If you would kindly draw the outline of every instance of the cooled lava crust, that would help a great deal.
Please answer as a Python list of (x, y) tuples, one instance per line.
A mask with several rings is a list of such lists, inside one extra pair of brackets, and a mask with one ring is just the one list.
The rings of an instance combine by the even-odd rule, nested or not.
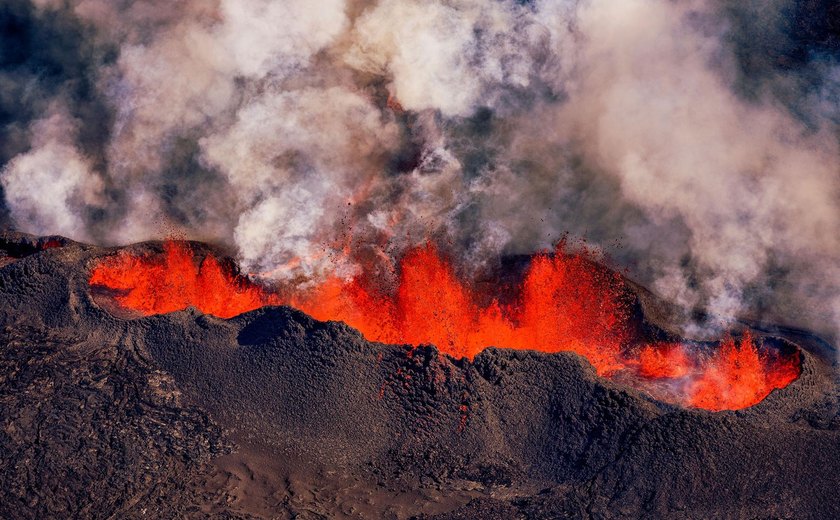
[[(710, 412), (660, 402), (640, 391), (597, 376), (592, 366), (577, 354), (488, 349), (469, 360), (442, 355), (436, 348), (373, 344), (345, 324), (319, 322), (289, 307), (265, 307), (225, 320), (188, 310), (147, 317), (122, 316), (93, 296), (88, 283), (92, 267), (112, 250), (75, 243), (58, 237), (39, 238), (10, 233), (0, 236), (0, 295), (0, 422), (0, 517), (5, 518), (567, 518), (840, 518), (840, 399), (833, 347), (806, 332), (768, 328), (753, 335), (801, 349), (801, 376), (784, 388), (775, 390), (757, 405), (737, 411)], [(667, 328), (657, 302), (639, 287), (640, 327)]]

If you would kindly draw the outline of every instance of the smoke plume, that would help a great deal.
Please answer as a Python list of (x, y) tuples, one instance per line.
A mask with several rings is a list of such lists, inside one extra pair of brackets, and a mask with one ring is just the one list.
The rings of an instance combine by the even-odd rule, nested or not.
[(840, 327), (840, 10), (831, 1), (759, 0), (498, 0), (322, 0), (318, 2), (257, 0), (10, 0), (0, 7), (0, 149), (3, 222), (18, 229), (104, 243), (122, 243), (179, 234), (233, 246), (246, 269), (277, 279), (356, 274), (361, 256), (392, 259), (408, 246), (430, 239), (446, 244), (466, 272), (478, 272), (503, 255), (535, 252), (568, 232), (609, 253), (618, 267), (689, 312), (702, 309), (710, 318), (694, 332), (729, 324), (738, 315), (797, 324), (834, 336)]

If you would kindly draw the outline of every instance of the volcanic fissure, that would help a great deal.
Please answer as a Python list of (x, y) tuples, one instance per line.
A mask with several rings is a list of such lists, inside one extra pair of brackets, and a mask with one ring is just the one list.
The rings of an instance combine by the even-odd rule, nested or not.
[(489, 346), (552, 352), (572, 351), (588, 359), (600, 376), (628, 381), (658, 399), (685, 406), (715, 411), (740, 409), (759, 403), (773, 390), (786, 387), (800, 375), (800, 353), (783, 353), (746, 333), (737, 340), (729, 336), (708, 347), (685, 341), (661, 341), (639, 338), (632, 325), (631, 295), (622, 276), (599, 265), (586, 249), (571, 251), (562, 240), (554, 251), (533, 255), (520, 281), (511, 288), (477, 286), (458, 277), (452, 264), (431, 242), (409, 250), (398, 262), (396, 288), (383, 287), (370, 272), (347, 278), (336, 276), (295, 288), (263, 286), (239, 274), (212, 255), (199, 255), (186, 242), (166, 241), (161, 254), (120, 252), (95, 264), (89, 280), (90, 287), (106, 290), (119, 307), (146, 315), (162, 314), (191, 307), (224, 319), (268, 305), (288, 305), (323, 321), (341, 321), (360, 331), (367, 340), (392, 344), (433, 344), (442, 352), (456, 358), (471, 358)]

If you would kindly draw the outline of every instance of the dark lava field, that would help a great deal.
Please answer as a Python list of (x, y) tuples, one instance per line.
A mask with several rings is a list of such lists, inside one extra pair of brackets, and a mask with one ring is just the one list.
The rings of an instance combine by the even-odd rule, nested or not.
[(6, 233), (0, 245), (0, 518), (357, 518), (408, 519), (678, 518), (840, 518), (840, 396), (833, 348), (805, 331), (765, 328), (754, 334), (780, 336), (802, 347), (802, 376), (756, 405), (739, 411), (713, 412), (661, 403), (640, 391), (599, 377), (588, 362), (576, 354), (487, 349), (470, 361), (451, 359), (434, 348), (373, 344), (343, 323), (322, 323), (288, 307), (265, 307), (224, 321), (190, 309), (149, 318), (120, 315), (97, 303), (88, 286), (91, 267), (109, 250), (54, 237), (42, 238)]

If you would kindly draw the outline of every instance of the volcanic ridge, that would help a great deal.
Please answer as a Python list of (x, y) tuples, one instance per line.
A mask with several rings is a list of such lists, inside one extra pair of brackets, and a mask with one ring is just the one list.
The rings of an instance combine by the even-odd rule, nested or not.
[(463, 280), (431, 242), (409, 251), (395, 268), (395, 287), (379, 287), (372, 276), (336, 277), (303, 289), (256, 284), (213, 247), (193, 242), (149, 242), (121, 248), (101, 248), (52, 237), (5, 233), (0, 238), (0, 365), (0, 457), (4, 466), (0, 515), (5, 518), (93, 517), (150, 518), (201, 517), (244, 518), (828, 518), (840, 516), (837, 488), (840, 463), (840, 402), (834, 348), (806, 331), (746, 323), (714, 343), (679, 338), (666, 304), (623, 276), (602, 266), (592, 254), (564, 245), (531, 258), (505, 281), (481, 287)]

